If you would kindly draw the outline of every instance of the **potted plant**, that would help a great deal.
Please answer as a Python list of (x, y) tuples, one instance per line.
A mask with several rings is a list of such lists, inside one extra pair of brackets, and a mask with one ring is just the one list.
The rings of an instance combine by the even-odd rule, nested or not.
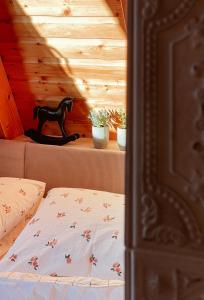
[(89, 118), (91, 119), (92, 125), (92, 133), (93, 141), (95, 148), (100, 149), (106, 148), (108, 144), (109, 140), (109, 131), (110, 117), (110, 113), (105, 109), (93, 109), (90, 111)]
[(124, 108), (125, 107), (119, 107), (119, 108), (113, 111), (112, 110), (111, 117), (112, 122), (117, 128), (117, 143), (120, 149), (120, 150), (124, 151), (126, 148), (126, 130), (127, 126), (126, 121), (126, 112)]

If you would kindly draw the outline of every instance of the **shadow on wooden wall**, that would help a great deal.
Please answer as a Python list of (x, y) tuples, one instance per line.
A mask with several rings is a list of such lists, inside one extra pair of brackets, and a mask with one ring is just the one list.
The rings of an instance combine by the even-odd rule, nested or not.
[[(117, 23), (113, 16), (119, 17), (119, 5), (117, 0), (107, 0), (107, 4), (111, 7), (112, 13), (108, 12), (107, 8), (101, 6), (100, 12), (102, 16), (98, 18), (98, 8), (93, 1), (87, 1), (94, 4), (87, 10), (85, 1), (78, 1), (74, 4), (66, 0), (52, 0), (52, 6), (49, 1), (44, 0), (44, 7), (41, 0), (0, 0), (0, 53), (18, 108), (25, 130), (33, 126), (32, 113), (34, 105), (43, 105), (56, 106), (64, 96), (71, 96), (76, 98), (73, 110), (66, 123), (71, 132), (79, 132), (85, 136), (90, 136), (90, 122), (87, 117), (90, 107), (124, 103), (125, 95), (125, 75), (126, 45), (125, 36), (118, 27)], [(60, 134), (56, 124), (48, 123), (43, 130), (48, 134)], [(97, 0), (100, 5), (103, 1)]]
[(127, 32), (126, 16), (127, 10), (127, 1), (129, 0), (118, 0), (120, 10), (116, 10), (115, 4), (114, 1), (110, 0), (106, 0), (107, 5), (109, 6), (115, 16), (118, 17), (120, 24), (121, 28), (123, 29), (126, 34)]

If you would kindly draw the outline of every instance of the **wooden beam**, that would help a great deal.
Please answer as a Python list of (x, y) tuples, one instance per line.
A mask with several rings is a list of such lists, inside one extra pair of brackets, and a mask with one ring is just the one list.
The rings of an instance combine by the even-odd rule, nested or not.
[(1, 59), (0, 60), (0, 87), (1, 85), (0, 94), (0, 127), (1, 127), (0, 131), (4, 138), (14, 138), (23, 133), (23, 129), (21, 121), (18, 112), (14, 99), (10, 86), (8, 82), (7, 78)]
[(123, 23), (124, 21), (124, 27), (127, 34), (127, 0), (120, 0), (121, 9), (122, 13)]

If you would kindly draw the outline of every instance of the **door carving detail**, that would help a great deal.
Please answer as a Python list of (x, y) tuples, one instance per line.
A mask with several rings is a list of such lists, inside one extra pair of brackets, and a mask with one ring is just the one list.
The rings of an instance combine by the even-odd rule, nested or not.
[[(202, 295), (201, 294), (204, 290), (204, 282), (203, 278), (199, 277), (193, 276), (190, 274), (186, 274), (186, 273), (179, 270), (178, 270), (174, 273), (176, 273), (177, 284), (178, 288), (178, 299), (187, 300), (191, 299), (194, 300), (201, 300)], [(201, 293), (200, 289), (202, 285), (202, 291)]]
[(142, 12), (143, 17), (146, 18), (150, 18), (154, 16), (156, 14), (158, 6), (158, 0), (146, 0), (148, 1), (144, 1), (144, 6)]
[(163, 299), (159, 297), (161, 294), (165, 295), (165, 299), (172, 300), (203, 300), (204, 290), (204, 282), (203, 277), (199, 276), (194, 276), (190, 274), (189, 275), (186, 271), (182, 271), (177, 269), (171, 269), (168, 274), (161, 270), (153, 270), (150, 268), (144, 269), (146, 279), (145, 288), (145, 298), (143, 299), (150, 300), (154, 300)]
[[(144, 195), (142, 199), (142, 235), (143, 239), (155, 242), (161, 244), (172, 244), (176, 246), (182, 246), (186, 244), (193, 246), (200, 245), (202, 240), (202, 236), (196, 221), (191, 212), (184, 204), (164, 189), (158, 187), (156, 191), (157, 197), (159, 196), (162, 197), (166, 204), (172, 207), (173, 213), (175, 214), (176, 218), (180, 219), (184, 225), (183, 230), (181, 225), (180, 228), (164, 222), (161, 222), (161, 213), (159, 213), (159, 207), (154, 197), (150, 197), (149, 195)], [(177, 225), (179, 223), (178, 219)]]
[[(144, 156), (143, 161), (144, 173), (142, 185), (141, 210), (140, 215), (141, 220), (140, 241), (151, 241), (157, 244), (171, 245), (178, 247), (195, 247), (199, 248), (203, 240), (203, 235), (201, 227), (194, 211), (189, 204), (190, 202), (195, 203), (199, 202), (204, 204), (202, 197), (204, 190), (204, 176), (200, 175), (196, 169), (191, 172), (182, 187), (182, 192), (176, 190), (167, 183), (161, 183), (158, 179), (159, 168), (158, 165), (159, 156), (158, 149), (159, 140), (158, 131), (158, 122), (160, 110), (158, 99), (159, 90), (158, 73), (158, 63), (160, 51), (158, 39), (160, 38), (161, 32), (172, 30), (180, 22), (186, 18), (186, 23), (182, 25), (182, 29), (178, 40), (174, 41), (174, 36), (169, 43), (171, 48), (187, 39), (191, 40), (192, 49), (194, 49), (202, 45), (204, 38), (202, 32), (204, 24), (203, 17), (188, 18), (188, 16), (193, 9), (197, 1), (195, 0), (186, 0), (184, 1), (176, 1), (177, 7), (166, 15), (158, 19), (155, 17), (156, 11), (159, 12), (159, 5), (154, 1), (147, 1), (143, 9), (144, 47), (145, 63), (144, 72), (145, 76), (144, 93), (145, 100), (144, 107)], [(197, 76), (202, 73), (203, 64), (196, 64), (189, 66), (189, 75)], [(204, 147), (197, 139), (193, 144), (191, 140), (191, 150), (196, 151), (201, 151)], [(147, 16), (144, 11), (147, 6), (152, 8), (151, 13)], [(172, 220), (168, 220), (168, 216), (167, 207), (169, 210), (170, 214), (175, 216)], [(170, 54), (167, 59), (173, 60)]]
[(190, 20), (189, 25), (188, 23), (186, 27), (187, 31), (191, 34), (192, 45), (195, 49), (201, 46), (204, 46), (204, 15), (200, 16), (202, 17), (195, 17)]

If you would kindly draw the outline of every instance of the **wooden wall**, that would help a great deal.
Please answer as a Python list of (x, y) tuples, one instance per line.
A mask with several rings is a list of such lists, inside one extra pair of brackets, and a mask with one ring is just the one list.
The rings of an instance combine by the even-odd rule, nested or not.
[[(35, 104), (54, 106), (65, 96), (72, 96), (76, 98), (73, 111), (66, 122), (71, 132), (79, 132), (85, 136), (90, 136), (90, 122), (87, 117), (90, 108), (95, 106), (102, 107), (114, 107), (125, 103), (126, 95), (126, 33), (124, 21), (124, 14), (121, 0), (1, 0), (0, 7), (0, 53), (25, 129), (33, 126), (32, 117), (32, 109)], [(58, 134), (58, 127), (51, 123), (45, 125), (45, 132), (51, 134)]]

